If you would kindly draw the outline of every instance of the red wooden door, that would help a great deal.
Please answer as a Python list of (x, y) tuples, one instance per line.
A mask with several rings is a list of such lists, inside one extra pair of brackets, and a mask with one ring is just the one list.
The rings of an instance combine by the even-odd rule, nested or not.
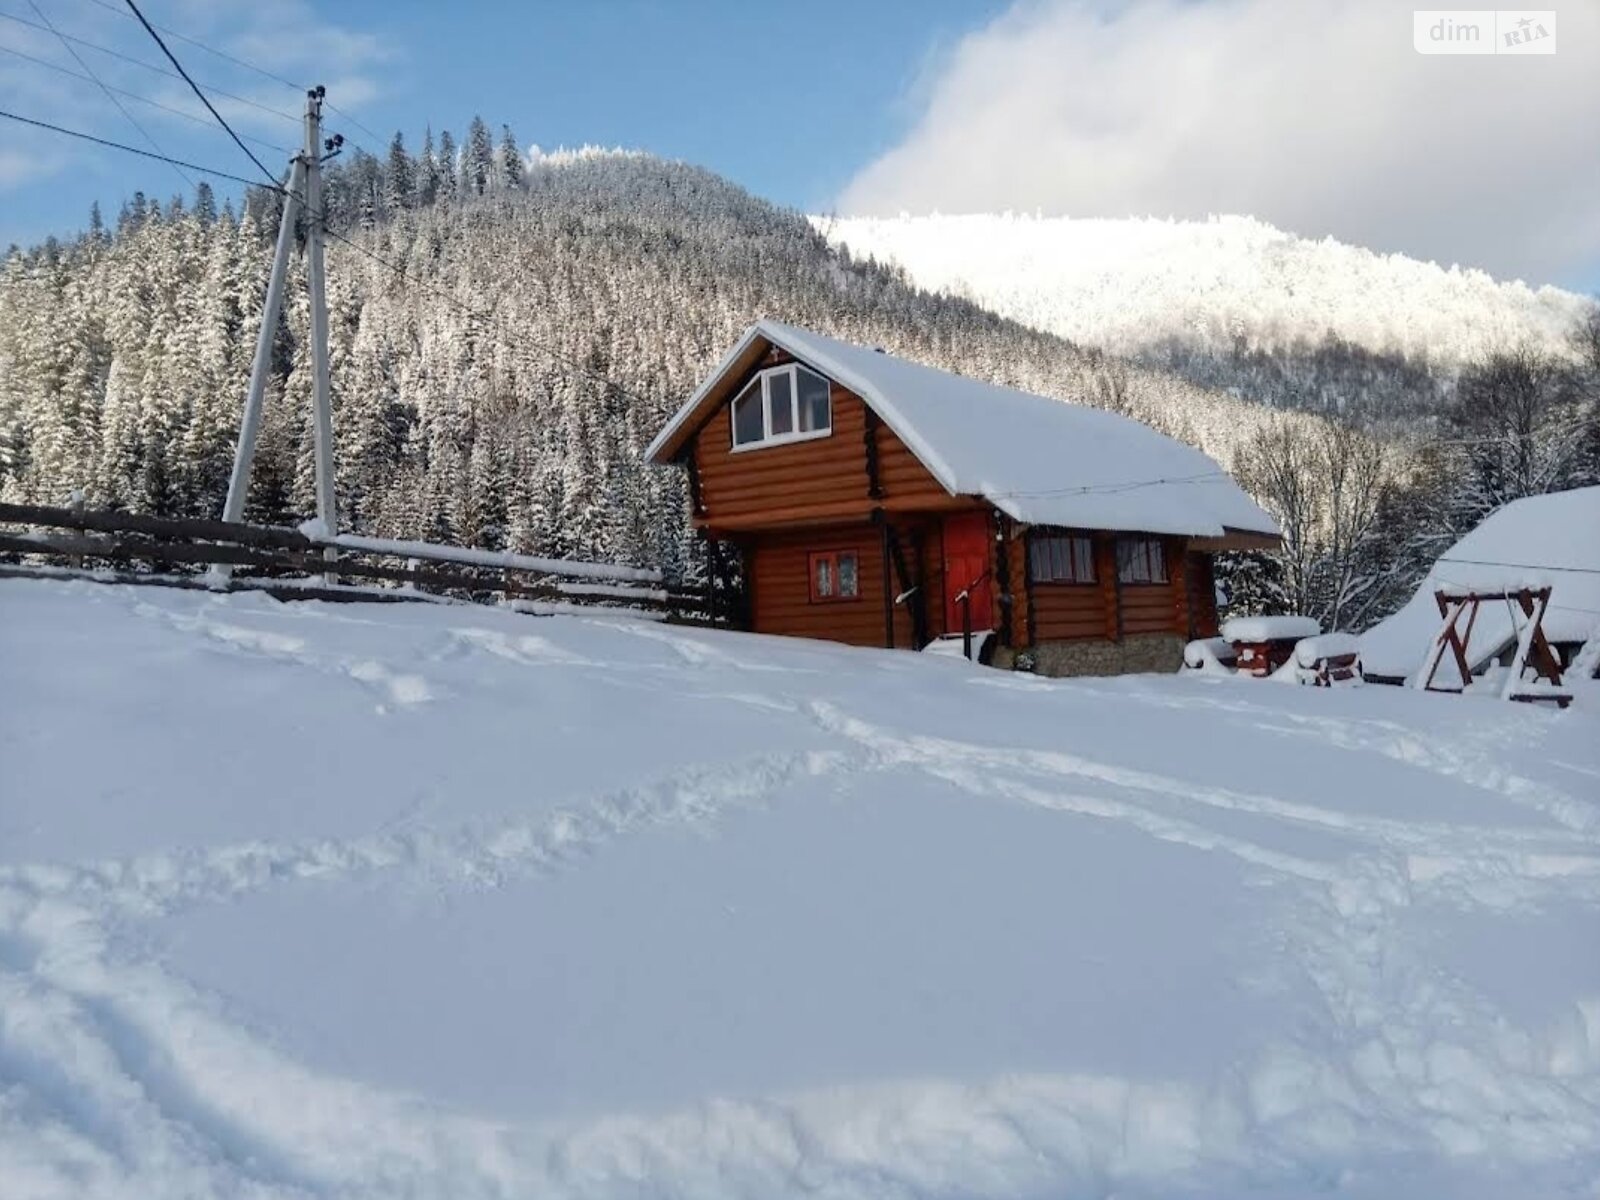
[(976, 632), (994, 628), (990, 577), (993, 553), (988, 513), (978, 512), (947, 516), (943, 523), (944, 592), (946, 631), (954, 635), (962, 630), (962, 607), (957, 598), (962, 591), (970, 590), (971, 629)]

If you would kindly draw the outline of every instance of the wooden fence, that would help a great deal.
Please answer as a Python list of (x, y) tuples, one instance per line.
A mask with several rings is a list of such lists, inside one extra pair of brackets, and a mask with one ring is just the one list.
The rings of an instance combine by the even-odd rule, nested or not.
[(730, 610), (715, 588), (668, 583), (654, 570), (347, 535), (325, 536), (307, 526), (300, 529), (34, 505), (0, 504), (0, 576), (75, 576), (103, 582), (149, 584), (220, 591), (261, 590), (282, 598), (369, 601), (505, 600), (526, 611), (543, 613), (599, 607), (683, 623), (720, 623)]

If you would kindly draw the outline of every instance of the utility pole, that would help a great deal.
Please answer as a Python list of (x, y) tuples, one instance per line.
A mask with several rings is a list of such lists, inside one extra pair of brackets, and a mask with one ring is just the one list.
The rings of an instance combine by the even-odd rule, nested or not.
[[(288, 264), (300, 213), (306, 217), (306, 249), (313, 376), (313, 422), (317, 516), (327, 538), (337, 533), (324, 257), (325, 218), (321, 164), (337, 154), (343, 139), (339, 134), (324, 142), (321, 130), (321, 110), (325, 89), (321, 85), (307, 92), (304, 149), (293, 160), (239, 434), (223, 519), (232, 523), (242, 520), (271, 363), (272, 348), (281, 314)], [(330, 547), (325, 554), (331, 561), (335, 553)]]
[[(324, 260), (325, 211), (323, 198), (321, 116), (323, 90), (320, 86), (308, 93), (305, 120), (306, 195), (308, 212), (307, 229), (307, 255), (311, 345), (313, 372), (314, 443), (317, 515), (328, 538), (338, 533), (334, 480), (330, 379)], [(326, 556), (331, 560), (335, 553), (329, 548)]]

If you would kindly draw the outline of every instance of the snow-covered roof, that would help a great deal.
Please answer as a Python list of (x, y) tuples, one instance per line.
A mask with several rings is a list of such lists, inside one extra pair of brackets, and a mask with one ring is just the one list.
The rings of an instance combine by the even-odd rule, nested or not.
[(645, 452), (649, 461), (671, 459), (690, 436), (704, 407), (720, 402), (730, 373), (747, 369), (756, 342), (772, 343), (861, 397), (952, 495), (979, 495), (1023, 523), (1218, 538), (1233, 530), (1276, 537), (1276, 523), (1207, 455), (1127, 417), (964, 377), (792, 326), (764, 320), (753, 325)]
[[(1519, 499), (1494, 512), (1438, 559), (1410, 602), (1361, 636), (1363, 668), (1370, 674), (1408, 676), (1419, 668), (1442, 623), (1435, 597), (1436, 590), (1469, 588), (1484, 591), (1550, 586), (1553, 594), (1541, 627), (1550, 641), (1583, 642), (1600, 628), (1600, 486)], [(1474, 667), (1501, 650), (1511, 633), (1510, 617), (1502, 604), (1483, 604), (1467, 647), (1469, 663)]]

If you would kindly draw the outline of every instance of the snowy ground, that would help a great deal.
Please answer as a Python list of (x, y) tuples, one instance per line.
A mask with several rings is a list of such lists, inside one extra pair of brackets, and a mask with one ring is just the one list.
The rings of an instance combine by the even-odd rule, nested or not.
[(608, 621), (429, 606), (334, 606), (78, 584), (3, 581), (0, 605), (0, 1196), (695, 1196), (1595, 1196), (1600, 1182), (1600, 723), (1592, 706), (1561, 713), (1383, 688), (1325, 691), (1192, 677), (1053, 683), (941, 659)]

